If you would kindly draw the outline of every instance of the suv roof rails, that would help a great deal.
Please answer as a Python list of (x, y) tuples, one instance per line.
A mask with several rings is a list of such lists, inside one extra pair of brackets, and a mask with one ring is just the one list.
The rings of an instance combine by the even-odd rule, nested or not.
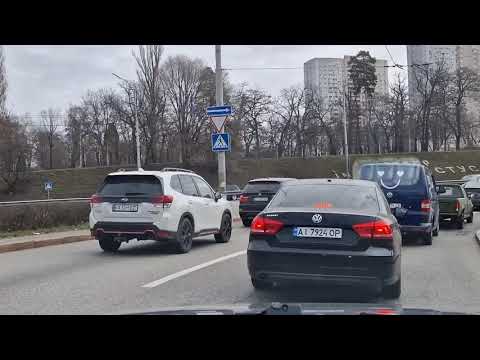
[(168, 167), (164, 168), (160, 171), (167, 172), (184, 172), (191, 173), (195, 174), (195, 172), (190, 170), (179, 168)]

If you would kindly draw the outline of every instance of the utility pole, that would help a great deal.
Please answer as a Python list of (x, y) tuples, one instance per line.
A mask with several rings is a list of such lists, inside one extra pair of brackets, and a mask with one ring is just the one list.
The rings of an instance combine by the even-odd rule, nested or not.
[[(223, 105), (223, 80), (221, 64), (221, 45), (215, 45), (215, 50), (216, 68), (215, 72), (216, 76), (216, 105), (219, 106)], [(220, 191), (226, 191), (226, 173), (225, 152), (218, 152), (218, 182)], [(219, 130), (222, 132), (222, 129)]]
[(344, 146), (346, 163), (346, 172), (348, 177), (350, 176), (349, 169), (349, 155), (348, 142), (347, 121), (347, 109), (346, 98), (347, 94), (346, 93), (346, 88), (345, 84), (346, 80), (344, 80), (344, 84), (343, 105), (344, 109), (343, 113), (344, 131), (344, 136), (345, 142)]

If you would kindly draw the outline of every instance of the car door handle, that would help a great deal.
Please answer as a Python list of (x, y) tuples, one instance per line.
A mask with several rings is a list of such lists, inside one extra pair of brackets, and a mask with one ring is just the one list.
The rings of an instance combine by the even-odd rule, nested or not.
[(193, 204), (193, 201), (192, 200), (188, 200), (188, 204), (191, 204), (189, 205)]

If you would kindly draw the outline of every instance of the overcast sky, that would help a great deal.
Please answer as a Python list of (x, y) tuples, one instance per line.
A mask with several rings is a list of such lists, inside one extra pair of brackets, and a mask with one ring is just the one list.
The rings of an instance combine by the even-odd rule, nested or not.
[[(118, 80), (111, 75), (114, 72), (128, 79), (135, 79), (135, 62), (131, 53), (137, 46), (87, 46), (5, 46), (6, 68), (9, 88), (7, 103), (10, 110), (17, 114), (29, 113), (36, 114), (49, 107), (58, 108), (63, 111), (71, 104), (78, 103), (87, 90), (105, 87), (117, 88)], [(392, 62), (385, 46), (349, 46), (345, 45), (337, 46), (284, 46), (236, 45), (234, 46), (222, 46), (222, 67), (300, 67), (294, 70), (245, 70), (229, 71), (229, 79), (234, 84), (245, 82), (268, 91), (273, 95), (278, 95), (280, 89), (294, 85), (303, 85), (303, 63), (314, 57), (342, 57), (346, 55), (354, 55), (360, 50), (368, 50), (372, 56)], [(164, 57), (181, 54), (202, 59), (208, 66), (215, 67), (214, 45), (201, 45), (183, 46), (165, 45)], [(396, 63), (406, 64), (406, 46), (396, 46), (392, 45), (387, 47)], [(390, 69), (389, 78), (399, 71), (406, 77), (405, 71)]]

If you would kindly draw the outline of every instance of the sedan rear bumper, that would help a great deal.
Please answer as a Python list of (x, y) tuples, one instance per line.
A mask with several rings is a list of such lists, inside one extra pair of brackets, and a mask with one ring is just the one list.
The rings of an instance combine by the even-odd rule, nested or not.
[(380, 249), (377, 257), (373, 251), (369, 256), (364, 253), (356, 255), (352, 252), (347, 253), (327, 251), (323, 252), (318, 250), (306, 252), (304, 250), (268, 248), (266, 241), (255, 240), (249, 244), (247, 252), (247, 261), (250, 277), (277, 282), (313, 282), (324, 285), (332, 284), (337, 285), (360, 285), (380, 291), (382, 287), (396, 282), (400, 277), (400, 256), (393, 256), (390, 250)]

